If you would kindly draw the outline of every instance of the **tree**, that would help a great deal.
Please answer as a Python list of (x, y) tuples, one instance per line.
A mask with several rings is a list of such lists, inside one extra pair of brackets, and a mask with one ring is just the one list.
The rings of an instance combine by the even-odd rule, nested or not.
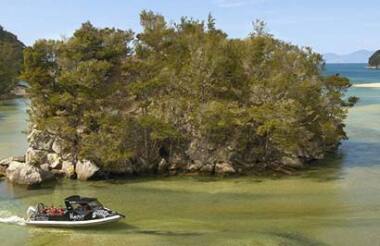
[(15, 35), (11, 33), (4, 30), (2, 26), (0, 26), (0, 95), (8, 93), (16, 84), (18, 80), (18, 76), (20, 71), (23, 59), (23, 54), (22, 54), (24, 47), (25, 47), (23, 43), (19, 41)]
[[(337, 147), (340, 141), (346, 138), (343, 123), (347, 113), (347, 107), (355, 104), (357, 100), (353, 98), (345, 100), (344, 93), (351, 85), (347, 79), (338, 76), (322, 77), (323, 61), (321, 56), (308, 48), (300, 48), (277, 39), (265, 31), (265, 22), (255, 21), (254, 31), (247, 39), (229, 39), (225, 33), (216, 27), (214, 18), (209, 14), (207, 22), (184, 18), (172, 25), (168, 24), (163, 16), (150, 11), (143, 11), (140, 16), (143, 31), (134, 38), (132, 32), (107, 28), (99, 29), (86, 22), (66, 41), (39, 41), (25, 51), (25, 67), (22, 76), (30, 83), (31, 119), (40, 128), (52, 131), (68, 142), (74, 159), (90, 159), (102, 167), (111, 167), (130, 159), (142, 158), (150, 163), (158, 163), (162, 157), (161, 152), (183, 156), (185, 161), (190, 161), (189, 149), (197, 143), (205, 144), (208, 148), (226, 151), (231, 148), (247, 162), (259, 162), (271, 166), (282, 162), (285, 157), (298, 158), (306, 161), (318, 158)], [(214, 155), (212, 151), (202, 155)]]

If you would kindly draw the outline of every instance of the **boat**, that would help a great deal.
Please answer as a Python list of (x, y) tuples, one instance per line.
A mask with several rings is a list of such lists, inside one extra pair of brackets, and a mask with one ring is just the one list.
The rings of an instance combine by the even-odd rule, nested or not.
[(65, 198), (64, 202), (65, 204), (65, 208), (59, 207), (46, 207), (43, 203), (39, 203), (35, 206), (29, 207), (27, 211), (26, 225), (44, 227), (86, 227), (99, 225), (118, 221), (126, 217), (125, 216), (109, 209), (105, 207), (95, 198), (82, 197), (77, 195)]

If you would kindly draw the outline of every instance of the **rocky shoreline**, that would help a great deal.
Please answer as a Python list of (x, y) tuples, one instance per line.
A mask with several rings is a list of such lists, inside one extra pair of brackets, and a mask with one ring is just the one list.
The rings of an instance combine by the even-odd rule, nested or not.
[(10, 92), (3, 95), (0, 95), (0, 100), (5, 100), (17, 98), (25, 98), (27, 95), (27, 91), (26, 93), (27, 86), (22, 84), (18, 84), (20, 85), (16, 85)]
[(215, 147), (200, 143), (196, 139), (188, 148), (186, 157), (176, 155), (163, 157), (159, 162), (154, 163), (150, 163), (142, 158), (129, 159), (114, 165), (110, 168), (100, 168), (95, 162), (88, 160), (78, 160), (74, 151), (66, 144), (64, 140), (54, 134), (36, 129), (32, 129), (27, 138), (29, 143), (29, 147), (24, 156), (14, 157), (10, 157), (0, 161), (0, 176), (4, 176), (12, 183), (24, 185), (33, 185), (63, 177), (73, 179), (77, 179), (83, 181), (105, 179), (123, 176), (128, 177), (132, 176), (155, 175), (171, 176), (176, 175), (206, 175), (210, 176), (214, 175), (218, 176), (243, 175), (253, 171), (266, 170), (269, 166), (271, 171), (278, 172), (289, 175), (295, 170), (303, 167), (303, 163), (299, 157), (289, 157), (283, 158), (282, 163), (271, 163), (270, 165), (247, 160), (247, 156), (243, 158), (231, 148), (225, 149), (215, 149)]

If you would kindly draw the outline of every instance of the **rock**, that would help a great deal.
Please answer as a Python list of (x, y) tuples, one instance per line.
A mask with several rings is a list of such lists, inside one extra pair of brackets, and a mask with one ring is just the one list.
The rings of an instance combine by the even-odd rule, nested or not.
[(6, 171), (8, 167), (9, 166), (1, 165), (0, 166), (0, 176), (6, 176)]
[(65, 176), (65, 172), (61, 170), (54, 169), (50, 171), (53, 175), (57, 177), (61, 177)]
[(79, 126), (78, 126), (76, 130), (77, 134), (80, 135), (84, 133), (86, 129), (87, 128), (83, 125)]
[(90, 179), (99, 169), (99, 167), (97, 166), (92, 162), (88, 160), (77, 161), (75, 171), (79, 180), (83, 180), (84, 181)]
[(324, 154), (322, 144), (317, 142), (310, 142), (309, 144), (308, 142), (307, 148), (300, 149), (296, 152), (298, 153), (290, 153), (287, 155), (291, 157), (289, 158), (296, 158), (296, 156), (297, 156), (302, 159), (310, 161), (313, 160), (319, 160), (324, 158)]
[(13, 160), (13, 157), (11, 157), (1, 160), (0, 161), (0, 165), (3, 166), (9, 166), (10, 162), (14, 161)]
[(0, 165), (5, 166), (9, 166), (9, 164), (13, 161), (21, 162), (25, 162), (25, 155), (21, 156), (14, 156), (6, 158), (7, 159), (0, 160)]
[(49, 153), (47, 156), (47, 161), (51, 169), (61, 169), (62, 166), (61, 159), (58, 155), (59, 154), (53, 153)]
[(285, 166), (293, 168), (302, 168), (303, 166), (303, 164), (301, 160), (297, 157), (292, 157), (286, 156), (281, 159), (281, 163)]
[(74, 162), (75, 159), (73, 154), (69, 152), (64, 152), (62, 153), (61, 154), (61, 158), (64, 160), (66, 160)]
[(116, 175), (129, 174), (133, 174), (134, 170), (133, 164), (128, 160), (123, 160), (125, 161), (120, 161), (116, 163), (114, 163), (109, 167), (103, 168), (102, 171), (108, 173), (114, 174)]
[(75, 173), (74, 164), (70, 161), (63, 161), (62, 163), (62, 167), (61, 171), (65, 174), (65, 176), (69, 178), (73, 177)]
[(167, 172), (169, 168), (169, 164), (165, 159), (161, 159), (160, 163), (158, 165), (158, 172), (161, 173), (165, 173)]
[(211, 164), (206, 164), (202, 166), (200, 170), (203, 174), (204, 173), (210, 174), (214, 173), (214, 168), (215, 166)]
[(50, 171), (50, 167), (49, 163), (45, 163), (41, 165), (40, 164), (40, 168), (45, 171)]
[(134, 164), (136, 174), (144, 174), (151, 173), (155, 172), (157, 168), (157, 164), (151, 163), (142, 158), (137, 158), (137, 159)]
[(215, 173), (219, 175), (225, 175), (232, 174), (236, 173), (236, 172), (232, 165), (226, 162), (221, 162), (223, 163), (217, 163), (215, 166)]
[(203, 166), (201, 162), (199, 161), (194, 161), (194, 163), (189, 164), (188, 169), (187, 167), (187, 171), (192, 172), (192, 173), (200, 171), (200, 170), (202, 167)]
[(44, 131), (33, 129), (27, 138), (29, 143), (29, 146), (37, 150), (44, 150), (49, 151), (51, 150), (54, 139), (51, 135)]
[(52, 149), (55, 153), (60, 154), (64, 151), (65, 147), (65, 142), (62, 138), (58, 137), (56, 137), (52, 145)]
[(25, 162), (25, 157), (26, 159), (25, 155), (20, 155), (22, 156), (15, 156), (13, 157), (13, 161), (21, 162)]
[(189, 161), (187, 161), (185, 156), (181, 153), (172, 153), (174, 154), (170, 155), (168, 162), (171, 163), (186, 163)]
[(32, 165), (15, 161), (12, 161), (6, 171), (6, 175), (9, 180), (13, 183), (27, 185), (39, 184), (40, 183), (47, 180), (54, 179), (54, 177), (50, 172), (42, 170), (42, 169)]
[(47, 162), (47, 152), (43, 150), (39, 150), (29, 147), (26, 152), (25, 162), (28, 164), (33, 165), (39, 165)]
[(197, 139), (194, 139), (189, 145), (188, 149), (187, 149), (186, 153), (190, 158), (191, 160), (196, 161), (200, 161), (204, 164), (209, 156), (209, 148), (208, 144)]

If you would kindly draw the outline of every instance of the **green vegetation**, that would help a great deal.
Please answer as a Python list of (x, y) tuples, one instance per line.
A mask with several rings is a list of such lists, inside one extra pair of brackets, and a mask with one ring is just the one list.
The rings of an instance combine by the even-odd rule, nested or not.
[(29, 93), (31, 101), (30, 119), (37, 127), (58, 134), (69, 143), (71, 153), (78, 159), (89, 159), (101, 166), (111, 166), (130, 158), (141, 157), (150, 162), (159, 162), (163, 147), (170, 156), (187, 156), (189, 147), (196, 140), (218, 149), (232, 149), (246, 161), (257, 163), (280, 163), (284, 157), (300, 157), (304, 161), (319, 158), (326, 152), (334, 150), (342, 139), (346, 138), (343, 121), (346, 116), (346, 105), (353, 105), (355, 100), (347, 102), (343, 99), (345, 90), (351, 86), (348, 80), (339, 76), (325, 77), (321, 75), (323, 61), (320, 55), (307, 48), (301, 48), (279, 40), (265, 32), (265, 23), (256, 20), (253, 31), (247, 39), (229, 39), (223, 31), (216, 28), (214, 19), (210, 15), (207, 22), (184, 18), (177, 24), (169, 25), (161, 15), (144, 11), (141, 15), (142, 32), (134, 36), (133, 32), (107, 28), (99, 29), (86, 22), (71, 38), (63, 41), (41, 40), (25, 50), (25, 63), (23, 77), (30, 85)]
[(380, 68), (380, 50), (376, 51), (369, 59), (369, 66), (375, 68)]
[(17, 39), (17, 37), (13, 34), (4, 30), (2, 26), (0, 26), (0, 95), (8, 93), (16, 84), (18, 80), (17, 78), (19, 74), (21, 67), (23, 59), (23, 54), (24, 44)]

